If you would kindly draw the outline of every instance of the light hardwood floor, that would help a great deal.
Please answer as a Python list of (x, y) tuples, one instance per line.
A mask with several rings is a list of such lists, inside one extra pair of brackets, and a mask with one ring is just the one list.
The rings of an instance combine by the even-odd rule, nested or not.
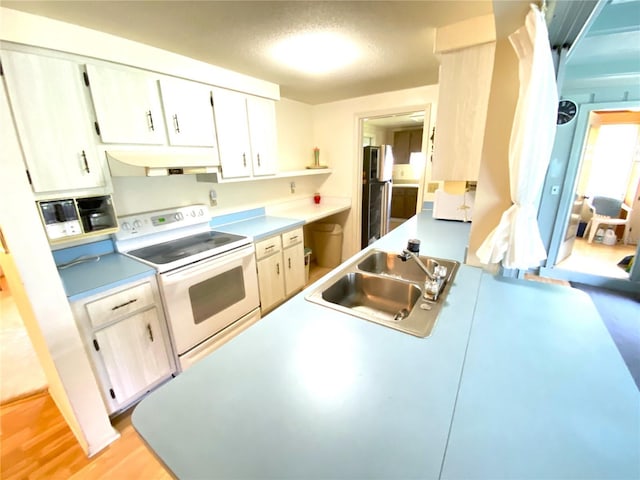
[(0, 476), (3, 480), (44, 479), (154, 479), (168, 479), (173, 478), (148, 449), (132, 427), (129, 411), (114, 420), (114, 427), (121, 433), (121, 437), (104, 450), (91, 458), (87, 458), (48, 393), (42, 393), (37, 395), (4, 405), (0, 409), (1, 428), (0, 441)]
[(629, 278), (629, 274), (616, 265), (621, 259), (628, 255), (633, 255), (636, 250), (636, 245), (624, 245), (620, 243), (611, 246), (599, 243), (588, 243), (586, 238), (577, 237), (571, 255), (561, 262), (556, 265), (556, 267), (572, 271), (623, 279)]

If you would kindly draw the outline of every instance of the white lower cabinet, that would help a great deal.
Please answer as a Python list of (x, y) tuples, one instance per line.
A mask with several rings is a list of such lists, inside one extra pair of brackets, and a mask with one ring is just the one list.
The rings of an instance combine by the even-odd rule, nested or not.
[(155, 277), (149, 277), (141, 281), (81, 300), (71, 303), (78, 326), (84, 337), (85, 345), (93, 364), (109, 414), (119, 411), (130, 405), (151, 389), (170, 377), (176, 372), (175, 362), (170, 343), (165, 319)]
[(261, 308), (263, 314), (277, 306), (292, 295), (303, 288), (305, 284), (305, 278), (303, 232), (301, 227), (256, 243), (256, 255)]

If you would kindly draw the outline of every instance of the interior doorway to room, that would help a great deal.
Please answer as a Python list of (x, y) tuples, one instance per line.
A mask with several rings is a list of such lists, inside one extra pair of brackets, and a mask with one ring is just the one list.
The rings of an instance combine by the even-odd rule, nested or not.
[[(575, 190), (574, 202), (556, 264), (556, 268), (574, 272), (618, 279), (629, 279), (629, 269), (624, 267), (625, 260), (635, 254), (640, 236), (640, 111), (599, 111), (590, 112)], [(622, 201), (626, 207), (620, 209), (618, 216), (627, 221), (628, 225), (608, 226), (603, 224), (598, 231), (593, 230), (594, 239), (589, 243), (591, 225), (589, 221), (593, 213), (592, 205), (595, 197), (607, 197)], [(627, 243), (623, 243), (626, 226), (628, 234)]]
[[(380, 115), (372, 115), (361, 119), (361, 152), (363, 148), (368, 146), (391, 145), (393, 153), (393, 166), (390, 193), (391, 198), (388, 199), (389, 211), (389, 231), (398, 226), (419, 211), (422, 200), (423, 182), (427, 165), (425, 156), (431, 149), (429, 126), (430, 109), (428, 105), (426, 109), (415, 109), (411, 111)], [(362, 222), (367, 210), (374, 207), (368, 205), (364, 205), (361, 199), (361, 210), (360, 221)], [(362, 152), (359, 163), (362, 170)], [(427, 119), (425, 124), (425, 114)]]

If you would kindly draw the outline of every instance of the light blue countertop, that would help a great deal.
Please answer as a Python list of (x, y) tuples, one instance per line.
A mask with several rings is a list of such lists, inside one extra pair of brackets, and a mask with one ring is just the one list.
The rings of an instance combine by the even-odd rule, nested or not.
[[(430, 338), (418, 338), (305, 301), (304, 291), (194, 366), (149, 395), (136, 408), (132, 416), (135, 429), (177, 477), (221, 479), (450, 478), (637, 478), (640, 474), (640, 394), (588, 296), (571, 288), (525, 281), (494, 278), (479, 269), (462, 265)], [(462, 259), (470, 224), (434, 220), (424, 211), (371, 246), (400, 251), (411, 236), (422, 239), (421, 253), (446, 258)]]
[(225, 224), (213, 226), (217, 231), (246, 236), (256, 241), (275, 235), (279, 234), (297, 227), (304, 225), (305, 221), (265, 215)]
[(58, 270), (61, 278), (69, 301), (76, 301), (146, 277), (155, 274), (154, 268), (119, 253), (104, 253), (91, 260)]

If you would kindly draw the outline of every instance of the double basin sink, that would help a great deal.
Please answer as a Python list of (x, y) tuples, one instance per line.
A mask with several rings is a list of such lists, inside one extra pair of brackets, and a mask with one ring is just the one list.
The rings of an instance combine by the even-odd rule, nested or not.
[(439, 266), (446, 268), (439, 271), (445, 274), (438, 279), (439, 288), (436, 296), (429, 292), (426, 286), (427, 275), (413, 258), (408, 258), (404, 262), (399, 254), (374, 249), (344, 266), (325, 280), (305, 298), (311, 302), (420, 337), (429, 336), (436, 322), (439, 313), (445, 301), (460, 262), (424, 256), (418, 257), (424, 266), (432, 272)]

